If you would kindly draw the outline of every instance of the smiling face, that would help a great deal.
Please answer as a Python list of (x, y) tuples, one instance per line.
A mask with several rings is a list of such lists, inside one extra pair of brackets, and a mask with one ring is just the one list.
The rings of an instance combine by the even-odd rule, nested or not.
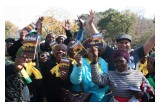
[(117, 43), (117, 48), (121, 50), (124, 50), (129, 52), (131, 48), (131, 42), (129, 40), (123, 39), (121, 41), (120, 39)]
[(127, 60), (123, 57), (121, 56), (119, 56), (115, 58), (114, 61), (115, 68), (120, 72), (122, 72), (128, 70), (128, 64)]
[(49, 44), (54, 40), (55, 40), (56, 36), (56, 34), (51, 33), (47, 35), (45, 41), (48, 45)]
[(54, 55), (58, 62), (59, 61), (60, 61), (63, 56), (64, 58), (67, 54), (67, 46), (63, 44), (60, 44), (55, 47)]

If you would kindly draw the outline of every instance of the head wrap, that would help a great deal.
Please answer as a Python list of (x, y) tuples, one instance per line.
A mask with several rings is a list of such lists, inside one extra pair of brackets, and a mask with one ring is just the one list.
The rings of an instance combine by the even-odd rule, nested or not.
[(127, 51), (123, 50), (115, 50), (114, 54), (113, 55), (113, 59), (117, 58), (118, 57), (124, 57), (127, 61), (128, 62), (129, 62), (130, 56), (130, 55)]

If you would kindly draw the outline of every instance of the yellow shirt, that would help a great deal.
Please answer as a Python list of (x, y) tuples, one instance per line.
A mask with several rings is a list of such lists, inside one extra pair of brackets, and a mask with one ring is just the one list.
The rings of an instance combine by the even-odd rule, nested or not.
[(145, 77), (148, 73), (147, 66), (147, 60), (143, 65), (140, 61), (139, 64), (140, 62), (138, 70), (142, 72)]

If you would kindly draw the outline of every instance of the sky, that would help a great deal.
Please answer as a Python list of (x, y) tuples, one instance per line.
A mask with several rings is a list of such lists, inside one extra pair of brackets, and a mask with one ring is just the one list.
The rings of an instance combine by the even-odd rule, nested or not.
[(80, 1), (74, 0), (49, 0), (49, 2), (42, 2), (39, 4), (35, 6), (36, 2), (31, 1), (30, 5), (26, 5), (25, 3), (22, 3), (22, 5), (18, 5), (18, 3), (14, 4), (16, 5), (6, 5), (5, 8), (5, 22), (6, 20), (10, 21), (20, 28), (20, 29), (24, 27), (29, 24), (29, 23), (34, 22), (39, 18), (37, 17), (44, 15), (44, 14), (48, 9), (55, 8), (61, 10), (66, 10), (69, 14), (68, 19), (76, 18), (78, 14), (79, 15), (83, 13), (88, 14), (91, 9), (95, 10), (96, 12), (103, 11), (104, 11), (110, 8), (116, 9), (120, 11), (127, 9), (130, 9), (135, 12), (139, 13), (145, 17), (148, 18), (152, 18), (153, 20), (155, 13), (155, 8), (153, 4), (153, 8), (150, 4), (152, 4), (153, 0), (146, 0), (144, 4), (144, 1), (142, 0), (121, 0), (123, 1), (117, 0), (78, 0)]

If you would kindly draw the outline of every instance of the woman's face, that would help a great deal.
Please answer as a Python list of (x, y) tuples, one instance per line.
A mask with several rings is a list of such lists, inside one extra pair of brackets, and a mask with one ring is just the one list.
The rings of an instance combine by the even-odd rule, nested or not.
[(51, 58), (50, 54), (47, 52), (42, 52), (40, 55), (40, 61), (44, 63), (45, 62)]
[(61, 60), (61, 58), (66, 56), (67, 54), (67, 52), (66, 47), (58, 45), (58, 46), (55, 47), (54, 55), (57, 60)]
[(151, 57), (148, 57), (147, 62), (147, 69), (149, 73), (155, 73), (155, 68), (153, 64), (155, 63), (155, 58)]
[(64, 42), (64, 38), (60, 36), (60, 37), (57, 38), (57, 43), (60, 44)]
[(116, 69), (120, 72), (122, 72), (128, 70), (128, 64), (127, 60), (123, 57), (119, 56), (120, 57), (116, 57), (114, 60), (114, 62)]

